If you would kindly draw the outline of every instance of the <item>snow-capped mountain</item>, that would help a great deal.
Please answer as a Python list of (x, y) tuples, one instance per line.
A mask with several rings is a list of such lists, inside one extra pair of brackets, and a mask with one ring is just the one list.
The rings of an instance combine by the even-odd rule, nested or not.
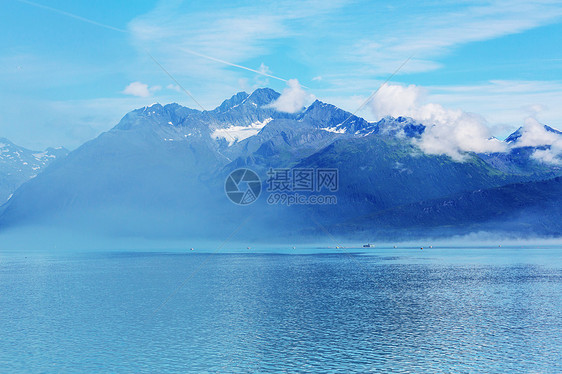
[(546, 125), (537, 124), (529, 130), (521, 126), (504, 140), (508, 146), (508, 152), (485, 154), (480, 154), (479, 157), (495, 168), (504, 172), (511, 173), (531, 175), (538, 174), (544, 178), (558, 176), (562, 171), (562, 160), (558, 154), (559, 163), (553, 162), (546, 163), (538, 156), (542, 153), (551, 151), (551, 145), (544, 144), (546, 139), (551, 143), (556, 143), (562, 146), (562, 132)]
[(15, 190), (22, 184), (30, 179), (35, 177), (44, 168), (52, 162), (57, 159), (65, 156), (69, 152), (62, 147), (56, 148), (48, 148), (43, 151), (33, 151), (16, 145), (7, 139), (0, 137), (0, 205), (9, 199)]
[[(519, 127), (516, 131), (509, 135), (505, 140), (508, 143), (515, 147), (519, 146), (521, 144), (519, 144), (523, 135), (525, 131), (523, 127)], [(543, 125), (544, 130), (548, 133), (559, 135), (562, 135), (562, 132), (547, 125)]]
[[(219, 237), (233, 231), (244, 221), (247, 228), (240, 235), (253, 238), (297, 236), (317, 232), (316, 222), (350, 234), (356, 228), (363, 230), (370, 224), (358, 225), (357, 217), (377, 217), (398, 207), (421, 202), (519, 183), (545, 179), (555, 176), (550, 168), (529, 164), (522, 168), (501, 166), (517, 163), (513, 160), (497, 166), (490, 155), (470, 154), (462, 163), (443, 155), (426, 155), (411, 140), (422, 136), (425, 126), (407, 117), (384, 118), (376, 122), (370, 122), (329, 104), (317, 100), (301, 113), (291, 114), (279, 112), (271, 105), (280, 95), (271, 89), (259, 89), (251, 93), (238, 93), (213, 110), (199, 111), (176, 104), (147, 106), (128, 113), (114, 128), (75, 150), (20, 187), (0, 211), (0, 228), (33, 223), (72, 227), (122, 235)], [(250, 206), (242, 208), (231, 203), (225, 195), (224, 182), (229, 172), (242, 167), (251, 168), (259, 175), (266, 189), (267, 173), (271, 168), (337, 168), (340, 172), (340, 182), (337, 194), (338, 204), (330, 206), (271, 206), (263, 198)], [(310, 214), (318, 215), (312, 222)], [(407, 225), (403, 220), (396, 225)]]

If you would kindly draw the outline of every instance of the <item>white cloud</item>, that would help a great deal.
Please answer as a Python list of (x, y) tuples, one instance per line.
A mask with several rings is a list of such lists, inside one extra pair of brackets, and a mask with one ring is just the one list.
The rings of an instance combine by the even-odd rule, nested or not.
[(533, 153), (532, 157), (542, 162), (555, 165), (562, 166), (562, 141), (558, 141), (558, 142), (554, 144), (548, 149), (541, 150), (537, 150)]
[(430, 154), (445, 154), (459, 161), (465, 160), (466, 152), (502, 152), (507, 150), (505, 143), (493, 138), (484, 118), (475, 114), (463, 112), (462, 110), (449, 109), (434, 103), (425, 103), (427, 92), (422, 88), (414, 85), (406, 86), (384, 84), (370, 104), (373, 111), (377, 117), (388, 116), (406, 116), (414, 118), (427, 126), (420, 139), (412, 140), (424, 152)]
[[(510, 150), (506, 144), (492, 137), (490, 126), (482, 116), (456, 109), (450, 109), (439, 104), (426, 102), (441, 96), (432, 94), (426, 89), (415, 85), (405, 86), (384, 84), (371, 103), (371, 110), (377, 118), (388, 115), (395, 117), (400, 116), (409, 116), (423, 123), (427, 127), (420, 140), (413, 140), (426, 154), (446, 154), (459, 161), (464, 159), (466, 152), (502, 152)], [(470, 92), (485, 93), (478, 101), (487, 99), (493, 107), (504, 110), (503, 105), (513, 105), (513, 114), (504, 117), (515, 119), (526, 113), (537, 114), (542, 113), (548, 109), (546, 105), (534, 104), (523, 105), (523, 103), (537, 102), (543, 95), (548, 96), (560, 88), (556, 85), (537, 82), (514, 82), (496, 81), (484, 86), (440, 88), (453, 95), (457, 93), (466, 94)], [(514, 146), (549, 147), (548, 149), (534, 151), (533, 157), (545, 163), (562, 165), (562, 136), (549, 131), (533, 117), (528, 117), (522, 129), (522, 135)], [(505, 96), (516, 93), (518, 99), (513, 103)], [(462, 102), (462, 95), (455, 102)], [(540, 96), (533, 96), (536, 91)], [(514, 130), (512, 123), (510, 132)]]
[(369, 36), (354, 40), (354, 48), (344, 47), (348, 59), (371, 65), (370, 69), (375, 72), (390, 73), (409, 56), (415, 56), (401, 71), (406, 72), (418, 72), (435, 70), (442, 66), (436, 59), (448, 53), (454, 48), (464, 44), (494, 39), (503, 36), (518, 33), (555, 22), (562, 16), (562, 9), (559, 1), (548, 1), (530, 2), (523, 0), (492, 0), (484, 2), (451, 2), (443, 1), (432, 3), (423, 2), (409, 5), (409, 9), (398, 13), (389, 12), (387, 16), (399, 14), (401, 19), (394, 18), (394, 22), (375, 23), (369, 28), (362, 31)]
[(129, 84), (122, 92), (124, 94), (130, 95), (138, 97), (150, 97), (153, 93), (161, 90), (163, 88), (159, 85), (150, 87), (146, 84), (142, 83), (138, 81), (136, 81)]
[(137, 81), (129, 84), (122, 92), (123, 93), (129, 95), (140, 97), (149, 97), (151, 94), (148, 85)]
[(540, 149), (535, 151), (532, 156), (536, 159), (545, 163), (558, 165), (562, 165), (562, 135), (546, 130), (543, 124), (539, 123), (535, 118), (529, 117), (526, 120), (522, 130), (521, 136), (514, 145), (520, 147), (526, 146), (531, 147), (541, 147), (548, 146), (548, 149)]
[(562, 138), (561, 136), (555, 133), (546, 130), (543, 124), (539, 123), (535, 118), (530, 117), (525, 120), (525, 124), (522, 128), (522, 133), (516, 144), (519, 147), (536, 147), (548, 145), (551, 145), (558, 141)]
[[(215, 100), (224, 99), (224, 92), (231, 92), (235, 87), (240, 88), (239, 80), (250, 77), (259, 88), (270, 84), (264, 77), (258, 74), (269, 74), (269, 68), (265, 64), (257, 65), (255, 61), (263, 59), (266, 64), (279, 63), (277, 52), (281, 42), (297, 45), (303, 42), (303, 35), (308, 35), (311, 39), (305, 43), (321, 37), (319, 33), (313, 29), (318, 22), (324, 21), (351, 0), (337, 0), (328, 2), (319, 0), (288, 0), (282, 1), (264, 0), (257, 5), (250, 1), (243, 1), (218, 7), (193, 6), (191, 2), (176, 0), (167, 1), (163, 0), (152, 10), (130, 21), (128, 27), (133, 45), (137, 48), (146, 65), (152, 67), (153, 63), (143, 52), (147, 50), (177, 79), (198, 98), (209, 90), (209, 86), (222, 86), (215, 94)], [(307, 63), (301, 60), (301, 64)]]
[(314, 100), (314, 96), (306, 92), (301, 86), (297, 79), (292, 79), (287, 82), (288, 86), (283, 91), (280, 97), (274, 102), (270, 106), (281, 112), (292, 113), (296, 113), (302, 110), (303, 108)]
[[(296, 62), (308, 68), (302, 70), (322, 77), (322, 87), (316, 94), (351, 111), (357, 108), (354, 95), (367, 96), (379, 83), (374, 77), (383, 77), (382, 73), (391, 72), (412, 53), (414, 57), (401, 72), (434, 70), (440, 67), (439, 57), (463, 44), (487, 40), (549, 24), (559, 19), (562, 12), (559, 1), (492, 0), (484, 2), (454, 2), (450, 0), (387, 5), (372, 2), (362, 16), (349, 16), (354, 12), (338, 11), (347, 4), (355, 1), (296, 0), (280, 1), (266, 0), (258, 5), (249, 1), (226, 4), (216, 9), (178, 0), (161, 0), (154, 9), (132, 20), (127, 26), (133, 46), (137, 47), (139, 60), (124, 64), (116, 60), (107, 62), (57, 59), (55, 55), (0, 57), (0, 79), (8, 91), (22, 92), (22, 88), (34, 93), (39, 89), (51, 92), (54, 86), (66, 88), (69, 84), (89, 83), (93, 79), (103, 80), (118, 73), (124, 79), (137, 72), (152, 82), (163, 78), (162, 72), (146, 54), (146, 49), (206, 107), (210, 108), (218, 104), (229, 94), (242, 88), (253, 89), (257, 75), (188, 54), (183, 49), (190, 49), (262, 71), (257, 64), (262, 60), (278, 72), (285, 59), (279, 58), (280, 46), (289, 46)], [(562, 83), (555, 82), (557, 87), (549, 89), (548, 82), (536, 82), (494, 81), (477, 86), (428, 88), (427, 101), (480, 113), (493, 125), (502, 124), (506, 132), (515, 129), (515, 124), (535, 110), (537, 103), (544, 107), (537, 118), (543, 122), (560, 126)], [(168, 99), (190, 106), (195, 104), (174, 85), (168, 85)], [(141, 101), (159, 88), (147, 86), (133, 91), (140, 95), (123, 99)], [(12, 95), (5, 97), (4, 107), (18, 106), (29, 99)], [(31, 124), (31, 120), (14, 116), (14, 120)], [(22, 126), (22, 134), (29, 133), (30, 125)], [(68, 120), (62, 113), (58, 123)], [(486, 61), (474, 69), (484, 69)], [(67, 134), (61, 130), (59, 134), (64, 140)], [(11, 127), (3, 120), (4, 128)], [(165, 102), (160, 94), (158, 101)], [(530, 64), (525, 58), (522, 64)]]
[(419, 120), (421, 103), (427, 95), (427, 91), (421, 87), (413, 85), (406, 86), (385, 84), (381, 86), (371, 103), (372, 109), (377, 117), (391, 116), (395, 117), (402, 116), (411, 116)]
[(433, 86), (427, 87), (428, 93), (428, 101), (437, 102), (448, 107), (461, 107), (466, 111), (477, 112), (485, 117), (498, 138), (504, 138), (517, 129), (522, 119), (531, 116), (542, 122), (555, 127), (560, 125), (562, 117), (562, 107), (559, 103), (562, 92), (562, 82), (548, 81), (505, 81), (496, 80), (484, 83), (466, 86)]
[[(129, 23), (133, 43), (138, 46), (140, 51), (147, 47), (151, 52), (168, 71), (178, 79), (188, 82), (194, 80), (211, 82), (215, 83), (220, 82), (225, 85), (235, 85), (237, 81), (245, 73), (218, 61), (226, 61), (236, 64), (240, 64), (250, 59), (259, 57), (267, 53), (268, 41), (285, 36), (291, 33), (283, 23), (283, 16), (243, 6), (238, 7), (226, 6), (212, 11), (206, 10), (194, 11), (188, 2), (162, 2), (155, 9), (144, 15), (138, 17)], [(210, 56), (218, 60), (214, 62), (203, 56)], [(259, 66), (249, 66), (259, 71)], [(185, 86), (191, 92), (191, 87)]]

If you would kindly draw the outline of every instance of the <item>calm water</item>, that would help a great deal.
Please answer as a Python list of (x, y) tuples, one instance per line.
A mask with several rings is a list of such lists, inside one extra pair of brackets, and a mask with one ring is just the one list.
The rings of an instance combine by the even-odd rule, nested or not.
[(315, 254), (257, 254), (147, 253), (124, 253), (35, 255), (0, 254), (0, 372), (409, 372), (493, 372), (562, 373), (562, 248), (524, 248), (374, 249), (363, 255), (346, 252)]

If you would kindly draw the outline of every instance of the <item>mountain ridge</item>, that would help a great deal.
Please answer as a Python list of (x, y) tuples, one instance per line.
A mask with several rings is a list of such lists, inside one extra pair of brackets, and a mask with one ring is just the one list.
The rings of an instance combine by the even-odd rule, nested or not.
[(250, 94), (239, 92), (213, 110), (201, 111), (174, 104), (155, 104), (128, 112), (116, 126), (75, 150), (18, 189), (10, 200), (0, 208), (0, 230), (31, 224), (47, 224), (73, 227), (77, 230), (97, 230), (102, 233), (156, 236), (213, 236), (236, 228), (248, 211), (231, 203), (224, 194), (224, 180), (232, 170), (246, 167), (258, 172), (266, 190), (267, 171), (272, 168), (337, 168), (341, 174), (341, 185), (337, 193), (338, 203), (334, 206), (270, 206), (262, 197), (248, 209), (256, 212), (249, 231), (239, 234), (254, 238), (298, 236), (314, 232), (308, 213), (317, 214), (319, 224), (334, 227), (358, 215), (367, 216), (407, 205), (479, 190), (498, 188), (506, 184), (530, 182), (557, 176), (558, 171), (529, 162), (531, 154), (522, 152), (499, 162), (499, 156), (471, 153), (463, 163), (446, 156), (424, 154), (411, 140), (423, 137), (424, 125), (408, 117), (386, 117), (376, 122), (370, 122), (334, 106), (317, 100), (300, 113), (285, 113), (275, 110), (272, 105), (281, 95), (270, 89), (259, 89)]
[(0, 138), (0, 206), (10, 198), (17, 188), (27, 181), (33, 178), (52, 162), (65, 156), (69, 152), (63, 147), (49, 147), (42, 151), (35, 151), (17, 145), (6, 138)]

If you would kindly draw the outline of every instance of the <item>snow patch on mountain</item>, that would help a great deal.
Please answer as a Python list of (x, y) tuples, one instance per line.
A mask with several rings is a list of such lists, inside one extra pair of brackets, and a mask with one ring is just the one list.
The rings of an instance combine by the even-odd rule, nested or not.
[(56, 156), (48, 153), (47, 151), (43, 151), (45, 152), (36, 153), (32, 154), (34, 158), (38, 160), (39, 161), (45, 161), (46, 158), (56, 158)]
[(63, 148), (49, 148), (43, 151), (34, 151), (19, 146), (4, 138), (0, 138), (0, 205), (4, 203), (18, 187), (35, 176), (44, 168), (57, 158), (64, 157), (68, 152)]
[(212, 138), (216, 140), (220, 138), (225, 139), (228, 143), (229, 147), (236, 142), (237, 142), (258, 134), (261, 129), (274, 119), (272, 118), (268, 118), (263, 121), (258, 121), (254, 122), (248, 126), (231, 126), (226, 128), (216, 129), (211, 135)]
[(339, 129), (336, 127), (326, 127), (324, 128), (320, 128), (320, 130), (326, 131), (328, 132), (341, 134), (346, 133), (346, 130), (348, 130), (344, 127), (339, 128)]

